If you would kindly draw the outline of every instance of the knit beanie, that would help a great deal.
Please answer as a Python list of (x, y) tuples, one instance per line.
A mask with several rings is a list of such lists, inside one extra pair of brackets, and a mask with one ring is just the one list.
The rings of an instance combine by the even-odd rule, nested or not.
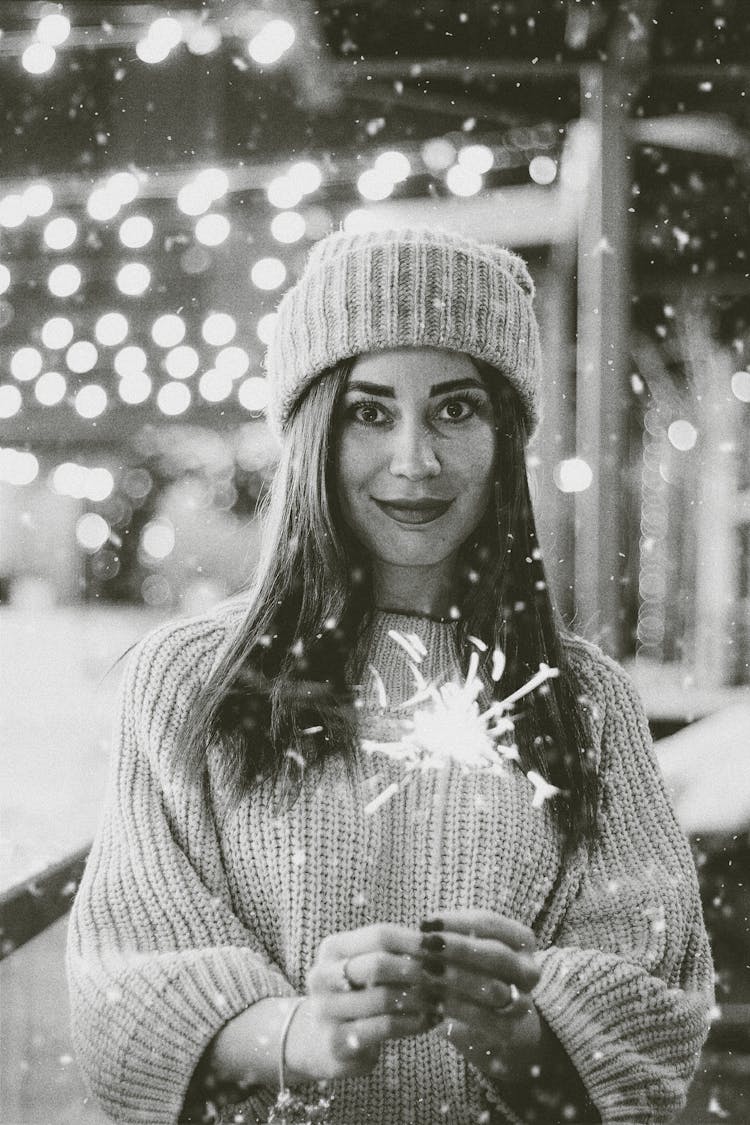
[(269, 400), (268, 421), (278, 437), (282, 435), (297, 399), (322, 371), (344, 359), (373, 351), (408, 346), (428, 346), (461, 352), (492, 365), (506, 377), (518, 393), (530, 432), (538, 421), (538, 387), (541, 365), (538, 326), (532, 306), (535, 287), (523, 260), (512, 251), (427, 225), (351, 234), (338, 230), (313, 245), (300, 278), (282, 296), (266, 358)]

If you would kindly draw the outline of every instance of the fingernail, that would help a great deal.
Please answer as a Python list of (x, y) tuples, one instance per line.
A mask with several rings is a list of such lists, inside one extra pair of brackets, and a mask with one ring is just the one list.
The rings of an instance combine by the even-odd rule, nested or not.
[(420, 930), (424, 933), (429, 933), (444, 930), (444, 921), (440, 918), (424, 919), (420, 924)]
[(446, 967), (445, 963), (441, 958), (433, 954), (426, 957), (423, 962), (423, 968), (426, 973), (435, 976), (444, 976)]
[(445, 940), (440, 934), (434, 933), (429, 933), (424, 935), (421, 940), (421, 948), (427, 952), (443, 952), (447, 946)]

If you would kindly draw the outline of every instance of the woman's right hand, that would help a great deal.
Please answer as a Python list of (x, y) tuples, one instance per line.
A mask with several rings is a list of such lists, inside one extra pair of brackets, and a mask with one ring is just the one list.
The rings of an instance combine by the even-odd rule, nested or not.
[(331, 934), (321, 942), (307, 980), (307, 995), (299, 1006), (290, 1026), (285, 1053), (287, 1078), (290, 1085), (301, 1082), (367, 1075), (376, 1066), (383, 1043), (387, 1040), (413, 1036), (427, 1031), (441, 1022), (435, 994), (430, 992), (430, 979), (423, 970), (422, 934), (418, 930), (391, 924), (375, 924), (363, 928)]

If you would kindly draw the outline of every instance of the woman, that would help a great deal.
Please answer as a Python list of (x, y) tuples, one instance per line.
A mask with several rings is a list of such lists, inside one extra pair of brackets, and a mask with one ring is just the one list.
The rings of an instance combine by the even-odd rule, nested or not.
[(335, 233), (314, 246), (302, 276), (282, 300), (267, 360), (271, 422), (281, 437), (280, 461), (266, 514), (264, 549), (250, 597), (203, 618), (167, 625), (147, 636), (128, 665), (105, 815), (73, 909), (68, 960), (77, 1052), (92, 1087), (115, 1119), (129, 1121), (199, 1120), (207, 1099), (224, 1120), (370, 1122), (382, 1125), (526, 1121), (664, 1122), (681, 1107), (704, 1040), (712, 997), (712, 968), (691, 856), (668, 805), (637, 696), (621, 669), (594, 647), (562, 632), (554, 617), (535, 534), (523, 459), (543, 383), (531, 278), (517, 255), (442, 231), (418, 228), (357, 235)]

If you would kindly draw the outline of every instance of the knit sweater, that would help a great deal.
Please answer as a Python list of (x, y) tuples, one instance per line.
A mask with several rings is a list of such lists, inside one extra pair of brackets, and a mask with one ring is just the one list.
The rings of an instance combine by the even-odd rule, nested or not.
[[(241, 605), (157, 628), (131, 654), (123, 680), (104, 812), (71, 915), (67, 961), (75, 1047), (89, 1086), (115, 1121), (156, 1124), (176, 1122), (192, 1074), (208, 1043), (226, 1021), (263, 998), (300, 994), (323, 937), (380, 920), (412, 926), (442, 910), (487, 908), (533, 927), (540, 947), (541, 978), (532, 993), (538, 1009), (568, 1054), (604, 1123), (667, 1123), (682, 1105), (706, 1035), (713, 996), (711, 960), (692, 858), (669, 804), (636, 692), (621, 668), (585, 641), (568, 643), (568, 652), (592, 725), (601, 786), (600, 828), (591, 857), (562, 865), (560, 840), (548, 803), (532, 808), (533, 787), (517, 762), (501, 776), (477, 769), (420, 770), (403, 786), (403, 763), (359, 747), (355, 785), (333, 763), (288, 812), (274, 812), (263, 797), (264, 782), (230, 813), (215, 785), (202, 788), (186, 781), (181, 768), (181, 739), (190, 706), (246, 610)], [(466, 1125), (486, 1119), (488, 1082), (436, 1031), (387, 1043), (371, 1075), (332, 1082), (331, 1125)], [(389, 706), (382, 708), (382, 687), (365, 691), (361, 713), (362, 741), (397, 739), (401, 720), (394, 709), (415, 691), (408, 659), (390, 632), (417, 633), (428, 652), (420, 668), (427, 678), (460, 678), (454, 624), (379, 611), (368, 661), (382, 676)], [(265, 1122), (276, 1091), (260, 1088), (240, 1108), (246, 1122)], [(364, 806), (395, 781), (397, 791), (373, 813)]]

